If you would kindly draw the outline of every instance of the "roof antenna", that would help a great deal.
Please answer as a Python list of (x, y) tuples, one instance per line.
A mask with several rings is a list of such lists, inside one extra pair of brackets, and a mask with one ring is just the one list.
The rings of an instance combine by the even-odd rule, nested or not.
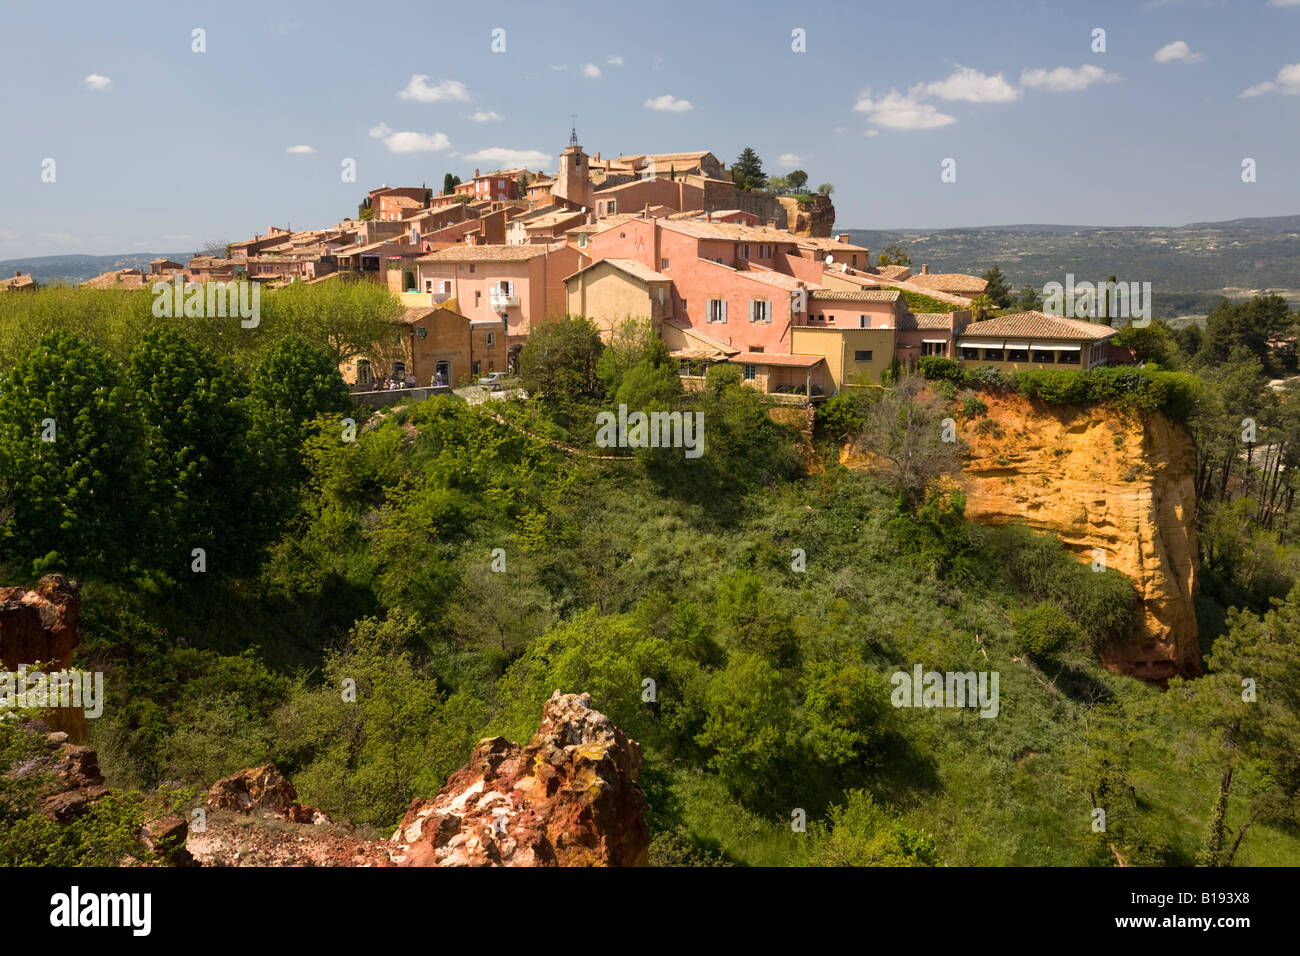
[(579, 142), (576, 133), (576, 114), (571, 114), (571, 132), (569, 144), (571, 146), (578, 146)]

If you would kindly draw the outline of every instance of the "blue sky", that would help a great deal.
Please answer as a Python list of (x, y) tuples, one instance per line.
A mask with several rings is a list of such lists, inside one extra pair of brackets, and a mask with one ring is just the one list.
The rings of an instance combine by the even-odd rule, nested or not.
[[(469, 3), (60, 3), (6, 3), (0, 79), (7, 94), (0, 167), (0, 256), (188, 250), (209, 239), (238, 240), (274, 224), (305, 228), (330, 224), (353, 211), (366, 190), (382, 183), (440, 187), (444, 171), (466, 174), (518, 160), (553, 171), (573, 114), (589, 154), (709, 149), (728, 164), (750, 144), (774, 173), (796, 162), (815, 184), (833, 182), (839, 228), (949, 227), (1028, 222), (1171, 225), (1192, 221), (1300, 213), (1300, 0), (1123, 3), (997, 2), (655, 4)], [(343, 159), (356, 160), (357, 182), (341, 181)], [(1255, 159), (1256, 182), (1242, 183), (1241, 163)], [(1105, 29), (1106, 52), (1092, 52), (1094, 28)], [(941, 163), (956, 162), (956, 182), (941, 182)], [(206, 52), (192, 52), (194, 28), (205, 30)], [(45, 159), (55, 160), (55, 182), (40, 180)], [(505, 52), (492, 52), (496, 28), (504, 29)], [(794, 30), (804, 30), (806, 52), (794, 52)]]

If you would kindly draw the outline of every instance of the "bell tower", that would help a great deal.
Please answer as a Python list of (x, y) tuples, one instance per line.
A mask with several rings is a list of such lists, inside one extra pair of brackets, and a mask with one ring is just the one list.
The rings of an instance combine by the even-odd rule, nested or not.
[(571, 133), (568, 145), (560, 155), (555, 185), (552, 189), (553, 195), (591, 210), (591, 188), (588, 161), (588, 157), (583, 151), (576, 135), (576, 125), (571, 124)]

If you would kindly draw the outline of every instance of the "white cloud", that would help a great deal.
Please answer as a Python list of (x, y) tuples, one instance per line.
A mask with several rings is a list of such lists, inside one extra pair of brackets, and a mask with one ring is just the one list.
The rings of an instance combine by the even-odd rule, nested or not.
[(430, 134), (411, 131), (401, 131), (395, 132), (383, 122), (368, 130), (370, 137), (381, 139), (391, 153), (407, 153), (445, 150), (451, 145), (447, 136), (441, 132)]
[(491, 147), (460, 157), (466, 160), (493, 165), (503, 169), (526, 167), (542, 167), (553, 158), (549, 153), (536, 150), (521, 150), (502, 147)]
[(1161, 47), (1153, 56), (1153, 60), (1158, 63), (1170, 63), (1174, 62), (1195, 63), (1205, 60), (1204, 54), (1197, 52), (1192, 52), (1186, 42), (1178, 40)]
[(624, 64), (623, 56), (619, 55), (611, 55), (606, 57), (606, 62), (610, 65), (622, 67)]
[(679, 99), (669, 94), (664, 94), (644, 101), (646, 108), (657, 111), (681, 112), (693, 109), (693, 105), (689, 100)]
[(548, 64), (548, 69), (558, 72), (563, 71), (568, 69), (568, 64)]
[(986, 75), (977, 70), (958, 66), (956, 72), (944, 80), (930, 83), (912, 90), (910, 95), (925, 95), (951, 101), (961, 101), (977, 103), (1008, 102), (1018, 99), (1022, 94), (999, 73), (995, 75)]
[(83, 77), (83, 82), (86, 87), (92, 90), (99, 91), (105, 91), (109, 89), (111, 85), (111, 80), (109, 77), (94, 73)]
[(289, 147), (286, 150), (287, 153), (296, 154), (312, 154), (316, 153), (316, 149), (309, 145), (302, 144)]
[(869, 129), (864, 132), (864, 136), (870, 137), (874, 137), (879, 135), (879, 130), (875, 129)]
[(502, 116), (494, 111), (482, 111), (480, 110), (472, 114), (469, 118), (474, 122), (478, 123), (499, 121), (504, 120)]
[(420, 102), (437, 102), (449, 100), (466, 101), (471, 98), (464, 83), (452, 80), (443, 81), (435, 85), (430, 85), (428, 75), (413, 75), (407, 86), (397, 94), (403, 100), (412, 100)]
[(601, 78), (602, 72), (599, 67), (591, 63), (586, 63), (582, 65), (582, 71), (585, 76), (592, 79), (596, 79)]
[(892, 89), (882, 97), (873, 99), (869, 90), (862, 93), (854, 107), (854, 111), (867, 113), (870, 122), (876, 125), (894, 129), (913, 130), (938, 128), (956, 122), (954, 117), (940, 112), (931, 104), (920, 102), (911, 96)]
[(1289, 95), (1300, 95), (1300, 63), (1285, 66), (1279, 71), (1274, 80), (1262, 82), (1245, 90), (1240, 94), (1240, 98), (1248, 98), (1274, 91)]
[(1121, 78), (1116, 74), (1110, 73), (1099, 67), (1085, 64), (1076, 69), (1063, 66), (1050, 70), (1040, 68), (1022, 71), (1021, 86), (1028, 88), (1039, 88), (1055, 91), (1077, 91), (1099, 82), (1115, 82)]
[(790, 153), (784, 153), (778, 159), (778, 165), (785, 168), (794, 168), (803, 164), (803, 159), (796, 154)]

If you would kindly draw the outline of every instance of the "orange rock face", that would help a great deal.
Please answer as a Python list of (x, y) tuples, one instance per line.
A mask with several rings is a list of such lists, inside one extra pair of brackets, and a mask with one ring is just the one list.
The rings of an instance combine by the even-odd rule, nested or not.
[(78, 630), (80, 599), (77, 586), (61, 575), (53, 574), (41, 578), (35, 590), (13, 587), (0, 588), (0, 660), (7, 671), (15, 671), (20, 664), (45, 663), (50, 671), (71, 667), (73, 651), (79, 642)]
[(646, 865), (648, 854), (648, 832), (645, 821), (645, 800), (636, 781), (641, 762), (640, 748), (602, 714), (590, 708), (590, 695), (565, 695), (558, 692), (546, 703), (540, 728), (523, 749), (501, 737), (481, 740), (467, 765), (453, 775), (432, 801), (414, 801), (390, 842), (391, 859), (399, 866), (612, 866)]
[(981, 393), (996, 428), (978, 427), (978, 419), (961, 423), (961, 436), (971, 447), (963, 478), (967, 494), (967, 518), (992, 524), (1022, 521), (1037, 530), (1054, 532), (1081, 560), (1094, 561), (1093, 549), (1102, 549), (1107, 565), (1133, 579), (1141, 600), (1141, 635), (1108, 653), (1102, 663), (1116, 670), (1154, 681), (1200, 672), (1198, 633), (1192, 598), (1198, 589), (1194, 491), (1195, 451), (1190, 435), (1157, 412), (1138, 419), (1107, 407), (1052, 406), (1015, 395), (999, 396)]

